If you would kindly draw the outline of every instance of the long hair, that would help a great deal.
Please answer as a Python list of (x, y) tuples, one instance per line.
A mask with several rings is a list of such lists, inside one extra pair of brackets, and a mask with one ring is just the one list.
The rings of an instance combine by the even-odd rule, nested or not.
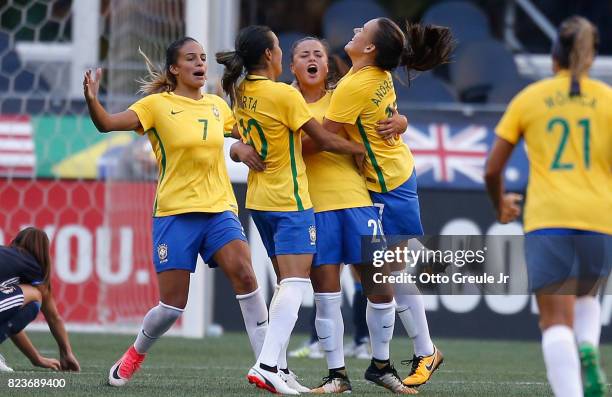
[(20, 231), (15, 237), (10, 244), (10, 247), (18, 248), (27, 252), (33, 256), (41, 268), (43, 275), (43, 284), (47, 286), (50, 290), (50, 280), (51, 262), (49, 246), (49, 240), (47, 234), (42, 230), (33, 227), (29, 227)]
[(376, 47), (375, 64), (384, 70), (392, 71), (399, 66), (405, 67), (408, 73), (412, 70), (425, 71), (450, 61), (450, 56), (455, 44), (450, 29), (446, 27), (431, 25), (424, 25), (406, 22), (406, 33), (394, 22), (387, 18), (378, 18), (377, 30), (374, 34), (373, 43)]
[(166, 49), (165, 64), (163, 71), (156, 67), (147, 55), (139, 48), (138, 50), (140, 54), (144, 59), (148, 74), (146, 78), (136, 80), (140, 85), (139, 92), (148, 95), (163, 92), (170, 92), (175, 90), (177, 85), (176, 77), (170, 71), (170, 67), (177, 62), (180, 50), (185, 43), (192, 41), (197, 42), (194, 38), (185, 36), (171, 43)]
[(246, 68), (247, 73), (259, 67), (262, 67), (261, 61), (266, 49), (274, 49), (274, 42), (272, 37), (270, 28), (262, 25), (251, 25), (240, 30), (235, 40), (235, 51), (218, 52), (216, 55), (216, 61), (225, 67), (222, 79), (222, 86), (225, 93), (229, 95), (232, 107), (236, 99), (236, 83)]
[(581, 76), (587, 73), (596, 54), (599, 40), (597, 28), (585, 18), (578, 16), (572, 16), (561, 23), (558, 32), (558, 36), (553, 45), (552, 55), (560, 67), (569, 70), (571, 75), (570, 96), (577, 96), (581, 94), (579, 80)]
[(290, 58), (292, 62), (295, 54), (295, 51), (298, 45), (306, 41), (310, 41), (311, 40), (319, 42), (322, 46), (328, 59), (328, 73), (327, 77), (325, 81), (325, 88), (326, 90), (334, 87), (335, 85), (341, 77), (340, 68), (335, 57), (332, 57), (329, 43), (324, 39), (319, 38), (314, 36), (307, 36), (293, 42), (290, 51)]

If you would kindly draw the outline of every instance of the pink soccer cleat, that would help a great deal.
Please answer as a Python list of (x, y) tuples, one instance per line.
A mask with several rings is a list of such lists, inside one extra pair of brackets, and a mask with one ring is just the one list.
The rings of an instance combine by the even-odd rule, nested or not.
[(147, 354), (139, 354), (132, 345), (124, 354), (111, 368), (109, 372), (109, 384), (113, 386), (122, 386), (126, 384), (139, 369)]

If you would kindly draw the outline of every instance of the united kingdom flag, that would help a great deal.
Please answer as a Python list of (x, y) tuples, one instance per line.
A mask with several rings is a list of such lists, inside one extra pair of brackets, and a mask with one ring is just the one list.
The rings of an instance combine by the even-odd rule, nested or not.
[(446, 183), (453, 184), (458, 182), (459, 174), (468, 179), (470, 184), (483, 185), (484, 166), (488, 151), (487, 139), (488, 129), (483, 125), (469, 125), (463, 129), (453, 130), (449, 124), (439, 123), (426, 124), (425, 131), (409, 126), (407, 132), (403, 135), (403, 139), (408, 145), (415, 159), (416, 172), (420, 177), (432, 170), (435, 183)]

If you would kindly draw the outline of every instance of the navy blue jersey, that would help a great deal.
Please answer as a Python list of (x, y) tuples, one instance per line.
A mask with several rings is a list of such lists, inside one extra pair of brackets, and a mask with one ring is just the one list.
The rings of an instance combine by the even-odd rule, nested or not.
[(34, 257), (24, 250), (18, 248), (10, 247), (0, 246), (0, 286), (4, 286), (16, 284), (27, 284), (36, 285), (43, 283), (44, 275), (42, 269)]

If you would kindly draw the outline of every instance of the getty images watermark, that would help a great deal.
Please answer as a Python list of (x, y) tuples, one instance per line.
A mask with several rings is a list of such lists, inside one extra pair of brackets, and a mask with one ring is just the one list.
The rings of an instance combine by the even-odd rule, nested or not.
[[(413, 269), (419, 264), (423, 266), (436, 266), (445, 267), (453, 265), (459, 268), (475, 264), (481, 265), (485, 263), (487, 247), (475, 250), (450, 250), (429, 249), (421, 245), (415, 249), (407, 246), (377, 250), (373, 251), (373, 266), (379, 268), (387, 264), (405, 264)], [(486, 273), (480, 274), (465, 274), (461, 272), (455, 272), (450, 275), (443, 273), (432, 273), (428, 272), (412, 273), (402, 271), (394, 274), (385, 275), (381, 272), (373, 273), (373, 281), (378, 284), (382, 283), (435, 284), (505, 284), (509, 282), (510, 276), (501, 272), (495, 275)]]
[[(520, 295), (533, 292), (535, 286), (554, 284), (562, 285), (575, 279), (602, 280), (610, 273), (612, 245), (609, 240), (591, 237), (580, 237), (570, 241), (562, 241), (555, 236), (541, 240), (527, 239), (523, 236), (511, 235), (492, 235), (484, 236), (388, 236), (382, 241), (376, 241), (371, 236), (362, 238), (362, 257), (367, 265), (362, 281), (365, 293), (389, 293), (383, 287), (393, 286), (395, 293), (447, 294), (468, 295), (475, 294)], [(571, 287), (555, 289), (551, 293), (568, 294), (575, 292)]]

